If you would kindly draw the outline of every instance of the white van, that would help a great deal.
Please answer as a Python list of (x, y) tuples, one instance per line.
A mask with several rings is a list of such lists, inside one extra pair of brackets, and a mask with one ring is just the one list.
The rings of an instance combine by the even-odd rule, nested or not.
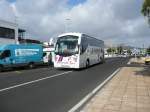
[(45, 64), (48, 64), (50, 56), (53, 64), (54, 62), (54, 48), (43, 48), (43, 54), (44, 52), (43, 61)]

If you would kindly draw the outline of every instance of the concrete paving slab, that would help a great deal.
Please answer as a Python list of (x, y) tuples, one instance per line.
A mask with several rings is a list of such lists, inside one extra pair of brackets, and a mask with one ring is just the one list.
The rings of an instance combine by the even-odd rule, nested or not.
[(131, 59), (130, 62), (131, 60), (130, 64), (134, 63), (134, 66), (136, 63), (136, 66), (123, 67), (120, 72), (107, 83), (85, 106), (81, 111), (82, 112), (150, 112), (150, 70), (149, 66), (141, 66), (145, 64), (144, 63), (143, 60), (139, 59)]

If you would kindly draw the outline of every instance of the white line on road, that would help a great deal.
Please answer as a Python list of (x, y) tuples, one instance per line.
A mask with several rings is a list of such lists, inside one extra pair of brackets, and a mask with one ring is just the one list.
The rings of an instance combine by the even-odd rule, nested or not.
[(96, 94), (105, 84), (119, 72), (121, 68), (119, 68), (111, 75), (102, 83), (98, 86), (91, 92), (81, 100), (81, 101), (68, 111), (69, 112), (77, 112), (85, 103), (86, 105), (86, 102)]
[(12, 89), (23, 86), (35, 83), (41, 81), (52, 78), (64, 75), (65, 74), (71, 73), (73, 71), (67, 71), (69, 72), (65, 72), (51, 76), (43, 78), (42, 78), (35, 80), (24, 83), (12, 86), (7, 88), (1, 89), (0, 88), (0, 92), (1, 92)]

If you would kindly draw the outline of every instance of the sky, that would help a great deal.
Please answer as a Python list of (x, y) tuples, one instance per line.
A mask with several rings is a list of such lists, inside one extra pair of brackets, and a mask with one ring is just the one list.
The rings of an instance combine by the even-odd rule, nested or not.
[(143, 0), (37, 0), (0, 0), (0, 18), (5, 20), (18, 23), (20, 27), (25, 29), (27, 33), (27, 38), (31, 38), (38, 39), (42, 41), (48, 41), (52, 38), (56, 37), (60, 34), (66, 32), (80, 32), (85, 33), (91, 36), (104, 40), (106, 44), (110, 45), (110, 46), (122, 44), (135, 46), (136, 47), (143, 47), (143, 45), (146, 47), (150, 46), (150, 29), (147, 22), (147, 18), (143, 17), (140, 11), (142, 6)]
[(69, 0), (68, 3), (69, 5), (73, 6), (86, 2), (86, 0)]

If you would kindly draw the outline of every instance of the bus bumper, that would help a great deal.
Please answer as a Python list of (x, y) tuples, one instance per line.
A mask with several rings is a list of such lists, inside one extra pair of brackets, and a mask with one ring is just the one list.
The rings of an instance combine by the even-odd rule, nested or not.
[(80, 68), (79, 65), (71, 64), (72, 65), (64, 64), (54, 64), (54, 68), (70, 68), (79, 69)]

